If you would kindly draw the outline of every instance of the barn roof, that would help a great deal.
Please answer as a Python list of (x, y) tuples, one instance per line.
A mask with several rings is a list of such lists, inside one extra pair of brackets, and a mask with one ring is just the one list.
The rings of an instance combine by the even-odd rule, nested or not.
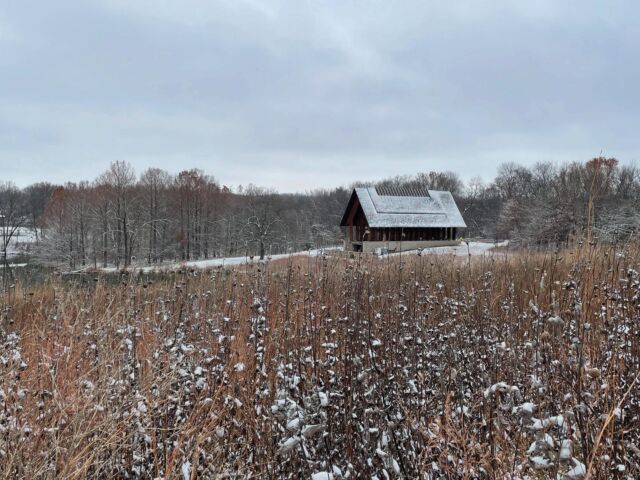
[(372, 228), (435, 228), (444, 227), (467, 228), (458, 208), (450, 192), (422, 189), (412, 189), (368, 187), (354, 189), (349, 205), (340, 225), (344, 227), (353, 201), (358, 200), (362, 208), (368, 224)]

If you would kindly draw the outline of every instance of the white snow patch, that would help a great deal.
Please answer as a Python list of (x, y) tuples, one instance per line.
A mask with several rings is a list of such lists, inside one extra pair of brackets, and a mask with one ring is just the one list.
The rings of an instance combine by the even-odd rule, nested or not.
[(570, 470), (563, 475), (567, 478), (576, 479), (583, 478), (586, 474), (586, 466), (581, 462), (574, 458), (573, 460), (575, 467)]
[(301, 438), (296, 436), (287, 439), (280, 447), (277, 452), (279, 454), (283, 454), (287, 453), (291, 451), (301, 443)]
[(329, 472), (317, 472), (312, 475), (311, 479), (314, 480), (333, 480), (334, 478), (333, 474)]
[[(148, 272), (174, 269), (179, 268), (206, 268), (226, 266), (232, 266), (262, 263), (266, 261), (284, 259), (296, 256), (304, 256), (315, 257), (324, 255), (325, 252), (342, 250), (341, 246), (334, 246), (324, 248), (314, 249), (282, 254), (270, 255), (265, 257), (265, 260), (260, 260), (258, 256), (224, 257), (209, 259), (188, 261), (151, 266), (142, 265), (131, 267), (139, 271)], [(117, 271), (116, 267), (107, 267), (100, 270), (108, 272)]]
[(190, 480), (191, 476), (191, 462), (187, 459), (183, 464), (181, 468), (182, 476), (183, 476), (183, 480)]
[(458, 245), (454, 246), (430, 247), (418, 250), (413, 250), (388, 254), (392, 256), (418, 254), (424, 255), (433, 254), (437, 255), (472, 256), (481, 256), (487, 254), (492, 254), (491, 249), (508, 245), (508, 241), (498, 242), (497, 243), (473, 241), (465, 242), (464, 241)]

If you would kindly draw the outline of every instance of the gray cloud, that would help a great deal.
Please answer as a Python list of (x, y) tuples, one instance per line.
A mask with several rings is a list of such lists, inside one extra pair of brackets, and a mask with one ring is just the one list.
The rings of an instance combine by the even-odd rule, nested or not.
[(129, 159), (139, 171), (152, 165), (174, 171), (195, 166), (202, 168), (226, 184), (255, 183), (290, 190), (345, 184), (355, 180), (435, 169), (453, 169), (468, 178), (477, 174), (489, 179), (501, 161), (584, 160), (603, 151), (624, 161), (637, 160), (640, 146), (636, 131), (640, 113), (640, 65), (636, 58), (640, 36), (633, 22), (640, 10), (633, 2), (488, 2), (361, 1), (341, 2), (227, 1), (110, 0), (39, 2), (25, 0), (0, 6), (0, 176), (23, 184), (42, 179), (55, 181), (92, 179), (114, 159)]

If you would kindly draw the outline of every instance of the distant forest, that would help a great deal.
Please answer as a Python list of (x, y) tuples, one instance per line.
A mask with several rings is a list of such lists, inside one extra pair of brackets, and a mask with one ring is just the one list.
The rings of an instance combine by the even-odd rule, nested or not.
[(640, 227), (640, 171), (633, 165), (620, 165), (616, 159), (600, 157), (587, 161), (562, 164), (538, 163), (529, 168), (512, 162), (501, 165), (495, 178), (486, 183), (477, 177), (466, 183), (454, 172), (433, 172), (388, 178), (374, 184), (357, 182), (347, 188), (323, 189), (297, 194), (284, 194), (252, 185), (231, 190), (200, 170), (187, 170), (174, 174), (153, 167), (137, 175), (130, 163), (118, 161), (93, 181), (56, 185), (40, 182), (21, 189), (10, 183), (0, 183), (0, 254), (6, 256), (7, 247), (17, 232), (28, 229), (35, 238), (30, 253), (42, 262), (78, 268), (85, 266), (108, 266), (125, 267), (133, 262), (153, 264), (168, 261), (244, 255), (262, 256), (339, 244), (342, 238), (339, 222), (353, 187), (369, 185), (404, 186), (426, 186), (430, 189), (452, 191), (468, 227), (465, 236), (492, 239), (510, 239), (512, 244), (545, 248), (564, 244), (572, 239), (613, 242), (626, 240)]

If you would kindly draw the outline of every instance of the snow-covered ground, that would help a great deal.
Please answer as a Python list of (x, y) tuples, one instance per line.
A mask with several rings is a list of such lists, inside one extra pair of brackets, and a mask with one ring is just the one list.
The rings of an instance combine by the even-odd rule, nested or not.
[[(9, 263), (9, 267), (12, 268), (20, 268), (25, 267), (29, 264), (25, 263), (21, 263), (15, 264)], [(6, 266), (0, 263), (0, 269), (6, 268), (4, 267)]]
[[(151, 266), (134, 266), (135, 270), (146, 272), (184, 267), (191, 268), (208, 268), (222, 266), (230, 266), (243, 265), (262, 262), (258, 256), (248, 257), (250, 256), (242, 256), (240, 257), (227, 257), (171, 263)], [(317, 257), (325, 252), (341, 250), (343, 248), (335, 246), (318, 249), (307, 250), (285, 254), (270, 255), (265, 257), (265, 261), (285, 259), (294, 256), (304, 256)], [(116, 267), (109, 267), (101, 269), (104, 271), (116, 271)]]
[[(36, 239), (35, 233), (32, 229), (25, 227), (18, 227), (12, 236), (7, 249), (7, 255), (9, 258), (17, 255), (25, 251), (31, 243), (35, 243)], [(0, 230), (0, 246), (2, 243), (2, 233)]]
[[(189, 261), (178, 264), (180, 265), (184, 265), (188, 267), (205, 268), (218, 266), (250, 264), (251, 263), (260, 263), (259, 256), (249, 257), (244, 256), (242, 257), (231, 257), (202, 260)], [(326, 247), (328, 248), (315, 249), (284, 254), (270, 255), (264, 258), (267, 260), (276, 260), (288, 258), (294, 256), (308, 256), (315, 257), (321, 255), (325, 252), (333, 251), (342, 249), (342, 247)]]
[[(171, 263), (150, 266), (146, 265), (133, 266), (132, 268), (138, 271), (148, 272), (162, 270), (178, 268), (206, 268), (226, 266), (233, 266), (244, 265), (261, 262), (258, 256), (251, 257), (244, 256), (238, 257), (227, 257)], [(465, 256), (470, 254), (473, 256), (486, 255), (492, 248), (500, 246), (506, 246), (508, 241), (496, 243), (486, 242), (475, 242), (463, 243), (457, 246), (439, 247), (434, 247), (426, 248), (421, 250), (422, 254), (431, 254)], [(278, 260), (285, 259), (294, 256), (306, 256), (315, 257), (333, 251), (341, 251), (342, 247), (335, 246), (325, 248), (294, 252), (286, 254), (278, 254), (265, 257), (265, 261)], [(416, 255), (420, 250), (413, 250), (400, 253), (389, 254), (392, 256), (403, 255)], [(116, 271), (116, 267), (108, 267), (100, 270), (110, 272)], [(377, 258), (384, 258), (384, 255)]]
[(508, 245), (508, 241), (499, 242), (495, 243), (491, 242), (485, 242), (471, 241), (467, 243), (464, 242), (457, 246), (431, 247), (420, 250), (415, 250), (390, 254), (392, 256), (422, 253), (423, 254), (438, 254), (443, 255), (470, 256), (478, 256), (487, 254), (494, 248)]

